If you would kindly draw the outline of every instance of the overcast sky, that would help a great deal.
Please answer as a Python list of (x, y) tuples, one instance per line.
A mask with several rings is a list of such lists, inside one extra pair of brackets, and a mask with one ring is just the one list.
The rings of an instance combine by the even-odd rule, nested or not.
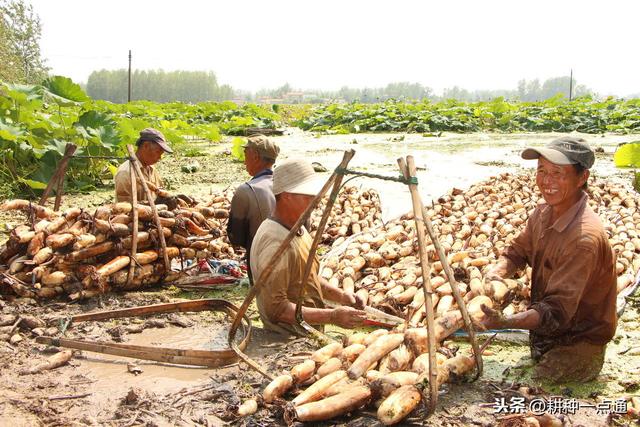
[(195, 70), (213, 70), (220, 81), (245, 90), (276, 87), (288, 82), (295, 88), (337, 89), (344, 85), (355, 87), (376, 87), (399, 81), (419, 82), (438, 91), (455, 85), (469, 89), (515, 89), (518, 80), (568, 75), (571, 67), (579, 84), (584, 84), (601, 94), (627, 95), (640, 92), (640, 1), (619, 1), (519, 0), (419, 1), (293, 0), (289, 1), (245, 0), (224, 1), (166, 0), (30, 0), (42, 21), (42, 53), (54, 73), (68, 76), (81, 83), (93, 70), (126, 68), (129, 48), (133, 51), (134, 69)]

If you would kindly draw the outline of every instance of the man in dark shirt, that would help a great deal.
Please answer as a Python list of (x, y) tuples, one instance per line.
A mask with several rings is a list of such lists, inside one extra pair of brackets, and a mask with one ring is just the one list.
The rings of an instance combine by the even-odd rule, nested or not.
[(532, 269), (531, 288), (531, 306), (524, 312), (505, 317), (499, 312), (483, 307), (488, 316), (482, 326), (491, 329), (521, 328), (530, 330), (530, 345), (532, 357), (537, 363), (533, 377), (554, 382), (589, 381), (595, 378), (602, 368), (606, 346), (614, 335), (617, 321), (615, 308), (616, 288), (615, 256), (599, 218), (588, 205), (585, 191), (590, 169), (595, 159), (594, 153), (582, 138), (564, 137), (553, 141), (544, 148), (528, 148), (521, 153), (524, 159), (538, 159), (536, 183), (546, 203), (539, 205), (528, 220), (525, 228), (500, 257), (497, 264), (485, 274), (485, 280), (500, 280), (511, 277), (516, 271), (530, 265)]
[(244, 162), (247, 171), (253, 178), (237, 188), (232, 199), (229, 220), (227, 227), (227, 233), (231, 243), (246, 249), (249, 276), (251, 280), (250, 257), (251, 245), (256, 232), (262, 221), (269, 217), (275, 206), (275, 197), (273, 193), (273, 166), (280, 151), (278, 145), (263, 135), (257, 135), (249, 138), (247, 143), (244, 147), (245, 158)]

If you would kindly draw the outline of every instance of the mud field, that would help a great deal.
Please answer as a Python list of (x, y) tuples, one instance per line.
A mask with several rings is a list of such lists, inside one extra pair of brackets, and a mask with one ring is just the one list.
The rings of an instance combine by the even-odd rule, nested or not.
[[(200, 298), (225, 298), (239, 306), (247, 290), (243, 284), (214, 291), (186, 292), (173, 288), (160, 288), (148, 291), (106, 295), (72, 304), (62, 299), (41, 304), (27, 298), (11, 302), (0, 299), (0, 318), (8, 329), (23, 319), (15, 329), (21, 339), (12, 343), (0, 341), (0, 426), (72, 426), (76, 425), (143, 426), (237, 425), (260, 426), (283, 425), (283, 409), (274, 405), (260, 405), (257, 414), (238, 420), (233, 411), (242, 400), (259, 395), (267, 381), (242, 363), (215, 369), (180, 367), (77, 350), (68, 365), (30, 375), (26, 372), (58, 350), (35, 342), (36, 335), (60, 337), (60, 320), (75, 314)], [(468, 426), (515, 425), (503, 414), (494, 414), (496, 399), (522, 396), (526, 398), (557, 396), (595, 406), (603, 400), (638, 394), (640, 387), (640, 325), (636, 300), (631, 300), (620, 320), (616, 336), (607, 349), (606, 364), (597, 380), (587, 384), (568, 384), (561, 387), (535, 383), (530, 378), (531, 363), (525, 334), (513, 333), (500, 334), (485, 356), (485, 372), (478, 382), (445, 386), (440, 396), (437, 412), (429, 418), (419, 411), (401, 425)], [(550, 134), (520, 135), (445, 135), (434, 139), (415, 135), (361, 135), (317, 136), (292, 129), (287, 136), (277, 137), (284, 157), (303, 157), (320, 163), (330, 170), (338, 163), (344, 149), (357, 150), (351, 168), (397, 177), (396, 158), (408, 154), (415, 155), (421, 189), (425, 202), (452, 187), (464, 188), (475, 182), (504, 171), (515, 172), (532, 165), (520, 159), (517, 153), (527, 144), (543, 144), (555, 136)], [(229, 320), (224, 314), (206, 312), (160, 315), (144, 318), (78, 323), (65, 331), (64, 337), (191, 349), (217, 349), (225, 347)], [(193, 145), (206, 156), (165, 158), (158, 167), (172, 191), (203, 198), (226, 187), (237, 185), (248, 178), (242, 164), (233, 161), (229, 153), (230, 143)], [(303, 337), (285, 341), (261, 328), (254, 306), (248, 312), (255, 328), (246, 353), (272, 374), (287, 369), (307, 357), (318, 346)], [(390, 219), (410, 209), (409, 192), (397, 184), (360, 178), (352, 182), (380, 191), (384, 219)], [(630, 181), (630, 173), (614, 169), (610, 158), (618, 143), (640, 139), (636, 136), (587, 137), (594, 147), (602, 147), (593, 173), (605, 178)], [(595, 408), (584, 408), (564, 416), (565, 426), (628, 425), (629, 419), (597, 412)], [(106, 188), (89, 194), (65, 196), (63, 206), (93, 207), (113, 200), (113, 188)], [(375, 409), (366, 409), (321, 425), (378, 426)], [(0, 240), (6, 239), (5, 229), (23, 220), (21, 216), (3, 214), (0, 218)], [(468, 346), (462, 337), (449, 343), (465, 350)], [(200, 164), (192, 174), (181, 171), (196, 161)], [(333, 327), (328, 333), (338, 336), (346, 332)]]

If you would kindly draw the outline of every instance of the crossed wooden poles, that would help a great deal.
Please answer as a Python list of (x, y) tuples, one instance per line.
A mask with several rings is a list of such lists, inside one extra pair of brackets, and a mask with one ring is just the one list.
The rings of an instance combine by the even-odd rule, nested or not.
[[(409, 185), (416, 228), (423, 283), (427, 321), (429, 360), (429, 383), (430, 387), (429, 414), (435, 410), (438, 396), (437, 384), (435, 326), (430, 275), (430, 264), (426, 247), (426, 233), (428, 233), (442, 264), (454, 297), (462, 314), (473, 350), (477, 367), (475, 380), (481, 375), (483, 367), (481, 354), (466, 305), (460, 293), (450, 265), (419, 194), (415, 163), (412, 156), (407, 156), (406, 160), (402, 158), (397, 159), (402, 178), (393, 180)], [(350, 173), (347, 166), (356, 153), (353, 149), (345, 152), (341, 162), (292, 228), (248, 293), (243, 303), (236, 313), (228, 335), (228, 343), (236, 355), (251, 367), (273, 381), (273, 376), (267, 372), (253, 360), (243, 353), (249, 333), (245, 334), (245, 339), (238, 345), (235, 339), (236, 333), (243, 320), (247, 321), (245, 314), (250, 304), (261, 289), (262, 285), (271, 275), (277, 261), (286, 250), (299, 229), (308, 219), (331, 186), (331, 191), (312, 244), (306, 263), (295, 312), (296, 326), (301, 333), (310, 335), (323, 343), (332, 342), (332, 338), (315, 329), (304, 320), (302, 313), (302, 304), (305, 293), (305, 286), (308, 280), (319, 243), (341, 186), (344, 175)], [(170, 264), (166, 251), (166, 245), (159, 216), (150, 190), (143, 176), (132, 146), (127, 145), (131, 167), (132, 220), (133, 228), (132, 235), (131, 262), (128, 277), (128, 284), (132, 281), (137, 263), (136, 258), (138, 227), (137, 181), (140, 180), (153, 213), (166, 272), (170, 272)], [(56, 198), (54, 210), (59, 208), (62, 196), (64, 177), (68, 163), (76, 149), (76, 145), (68, 144), (61, 162), (48, 185), (40, 201), (41, 206), (45, 203), (50, 192), (56, 185)], [(138, 351), (147, 356), (146, 349), (136, 348), (125, 348), (112, 351), (122, 354)], [(57, 344), (72, 347), (80, 343), (68, 342)], [(107, 352), (104, 348), (96, 348), (92, 351)], [(211, 355), (189, 354), (189, 356), (198, 356), (211, 357)], [(180, 360), (168, 357), (162, 361)], [(199, 363), (202, 360), (182, 360)], [(178, 356), (170, 353), (163, 356)], [(358, 172), (360, 176), (369, 174)], [(159, 349), (161, 353), (169, 349)]]
[[(481, 375), (483, 367), (481, 353), (475, 336), (475, 332), (465, 303), (460, 293), (452, 270), (434, 229), (429, 216), (422, 202), (417, 186), (416, 167), (412, 156), (407, 156), (405, 161), (402, 157), (397, 160), (402, 177), (401, 179), (393, 179), (408, 185), (411, 194), (414, 217), (416, 228), (423, 282), (422, 288), (425, 296), (428, 338), (429, 360), (429, 382), (430, 388), (429, 413), (435, 411), (438, 395), (437, 385), (435, 327), (430, 270), (426, 241), (426, 233), (428, 233), (442, 264), (454, 297), (462, 314), (473, 350), (477, 367), (475, 380)], [(318, 245), (341, 186), (343, 176), (349, 173), (347, 166), (355, 154), (354, 150), (345, 151), (341, 162), (292, 228), (249, 291), (232, 324), (229, 332), (228, 343), (243, 361), (272, 381), (274, 377), (241, 351), (234, 341), (235, 335), (244, 314), (253, 300), (272, 273), (277, 261), (286, 250), (299, 229), (308, 219), (313, 211), (329, 189), (332, 188), (329, 198), (314, 237), (306, 264), (296, 306), (296, 326), (298, 330), (315, 338), (324, 344), (334, 340), (314, 328), (305, 321), (302, 314), (302, 303), (305, 293), (305, 286), (309, 277)], [(367, 175), (360, 172), (359, 175)]]
[[(140, 181), (146, 196), (153, 215), (161, 248), (161, 255), (163, 259), (165, 270), (165, 274), (169, 272), (171, 267), (166, 248), (166, 243), (157, 209), (155, 205), (153, 196), (149, 187), (143, 175), (132, 145), (127, 145), (128, 157), (130, 164), (131, 198), (132, 210), (131, 209), (132, 221), (132, 234), (131, 259), (126, 286), (130, 285), (134, 277), (135, 268), (138, 264), (136, 258), (138, 238), (138, 212), (137, 189), (137, 182)], [(55, 185), (56, 191), (56, 196), (54, 204), (54, 212), (59, 209), (63, 192), (64, 179), (67, 167), (70, 160), (74, 156), (77, 146), (69, 143), (65, 147), (64, 155), (41, 197), (39, 204), (45, 206), (50, 193)], [(85, 158), (101, 158), (105, 156), (78, 156)]]

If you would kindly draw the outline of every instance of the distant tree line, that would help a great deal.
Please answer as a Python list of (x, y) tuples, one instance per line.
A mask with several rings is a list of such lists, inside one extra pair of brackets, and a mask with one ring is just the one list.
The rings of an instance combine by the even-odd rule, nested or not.
[[(449, 99), (474, 102), (491, 100), (500, 97), (510, 100), (519, 101), (541, 101), (561, 94), (568, 98), (570, 77), (556, 77), (545, 80), (542, 84), (538, 79), (528, 81), (524, 79), (519, 81), (517, 88), (500, 90), (469, 90), (456, 86), (444, 89), (441, 96), (436, 95), (432, 89), (419, 83), (401, 82), (390, 83), (384, 87), (372, 88), (352, 88), (345, 86), (336, 91), (306, 90), (301, 92), (315, 95), (314, 97), (308, 96), (305, 102), (323, 102), (327, 100), (342, 100), (348, 102), (376, 103), (390, 99), (409, 100), (418, 100), (427, 99), (435, 101)], [(288, 83), (280, 87), (270, 90), (259, 90), (255, 94), (245, 93), (241, 97), (251, 101), (263, 98), (285, 98), (287, 93), (294, 91)], [(575, 78), (573, 81), (573, 97), (594, 95), (590, 89), (583, 85), (578, 85)]]
[(344, 86), (335, 93), (329, 93), (330, 97), (341, 98), (348, 102), (357, 100), (366, 103), (383, 101), (389, 99), (413, 99), (417, 100), (434, 98), (435, 94), (431, 88), (424, 86), (418, 83), (400, 82), (388, 83), (385, 87), (375, 88), (371, 88), (355, 89)]
[(238, 93), (241, 97), (249, 101), (258, 101), (262, 98), (276, 99), (281, 98), (285, 98), (288, 93), (296, 91), (305, 93), (310, 95), (305, 98), (304, 102), (317, 103), (327, 100), (342, 100), (348, 102), (359, 101), (357, 102), (371, 103), (378, 102), (393, 98), (396, 99), (417, 99), (434, 98), (433, 90), (418, 83), (400, 82), (393, 82), (384, 87), (376, 88), (351, 88), (345, 85), (337, 91), (308, 90), (295, 90), (287, 83), (275, 89), (263, 89), (254, 93), (246, 92)]
[[(565, 97), (569, 99), (570, 85), (570, 77), (566, 76), (562, 77), (556, 77), (547, 79), (541, 84), (538, 79), (528, 81), (524, 79), (520, 80), (515, 90), (483, 90), (469, 91), (456, 86), (444, 90), (441, 99), (456, 99), (466, 101), (485, 101), (501, 97), (511, 100), (532, 102), (545, 100), (561, 94)], [(572, 94), (573, 98), (584, 96), (591, 96), (595, 95), (592, 90), (583, 85), (578, 85), (575, 78), (573, 82)]]
[[(176, 71), (166, 72), (162, 70), (137, 70), (132, 73), (132, 100), (146, 100), (158, 102), (170, 102), (174, 101), (191, 102), (216, 101), (232, 99), (234, 95), (233, 89), (228, 85), (218, 85), (217, 78), (213, 72), (197, 71)], [(92, 72), (87, 81), (86, 88), (88, 95), (95, 99), (102, 99), (117, 103), (127, 103), (128, 91), (128, 72), (125, 68), (117, 70), (104, 70)]]
[[(513, 101), (542, 101), (561, 94), (567, 99), (569, 95), (570, 77), (566, 76), (547, 79), (541, 83), (539, 79), (528, 80), (524, 79), (520, 80), (515, 89), (489, 90), (469, 90), (456, 86), (445, 88), (441, 95), (436, 95), (433, 89), (419, 83), (403, 82), (392, 82), (383, 87), (371, 88), (353, 88), (345, 86), (336, 91), (295, 89), (288, 82), (274, 89), (264, 89), (254, 92), (234, 90), (230, 85), (219, 85), (214, 72), (196, 71), (178, 71), (166, 72), (162, 70), (136, 70), (132, 76), (132, 99), (162, 102), (180, 101), (187, 102), (217, 101), (235, 99), (240, 99), (250, 102), (273, 102), (276, 98), (286, 103), (320, 103), (330, 101), (337, 101), (371, 103), (381, 102), (389, 99), (408, 100), (419, 100), (428, 99), (434, 101), (449, 99), (472, 102), (493, 100), (498, 97)], [(86, 91), (93, 99), (102, 99), (118, 103), (127, 102), (127, 69), (93, 71), (86, 84)], [(597, 96), (592, 90), (573, 79), (572, 97)]]

